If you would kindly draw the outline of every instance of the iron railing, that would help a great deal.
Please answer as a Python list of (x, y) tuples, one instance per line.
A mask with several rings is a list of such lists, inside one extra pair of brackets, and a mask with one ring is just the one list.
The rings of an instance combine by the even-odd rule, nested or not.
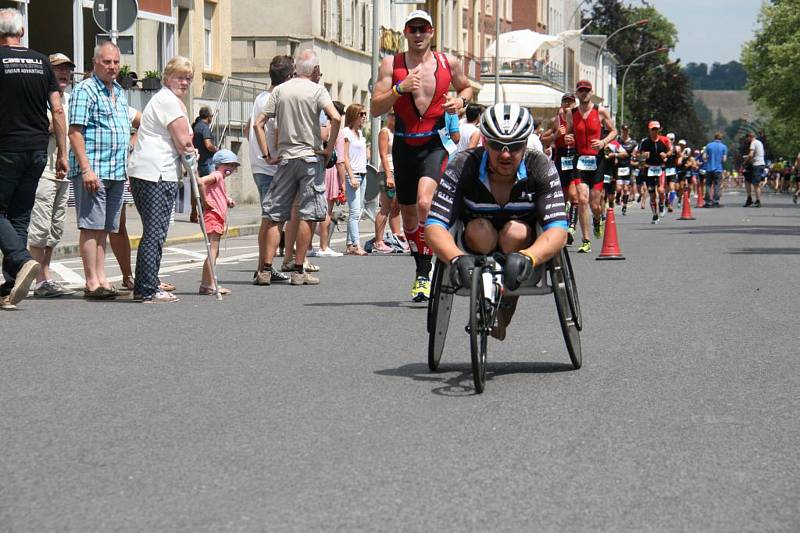
[(254, 100), (264, 89), (263, 83), (238, 78), (228, 77), (222, 82), (207, 80), (204, 89), (204, 95), (217, 95), (213, 103), (213, 117), (211, 127), (214, 138), (218, 146), (223, 146), (228, 136), (244, 137), (246, 127), (251, 117)]
[[(511, 78), (544, 80), (562, 88), (564, 87), (564, 73), (559, 69), (552, 65), (539, 60), (527, 58), (516, 58), (500, 57), (497, 63), (500, 65), (498, 72), (500, 76), (507, 79)], [(496, 65), (495, 58), (491, 57), (480, 58), (480, 64), (481, 68), (480, 73), (482, 78), (491, 77), (495, 75)]]

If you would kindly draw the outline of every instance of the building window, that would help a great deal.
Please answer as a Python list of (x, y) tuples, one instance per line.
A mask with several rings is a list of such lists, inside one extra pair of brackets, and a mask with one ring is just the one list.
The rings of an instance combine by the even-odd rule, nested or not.
[(213, 26), (214, 4), (206, 3), (204, 5), (204, 68), (210, 71), (213, 67)]
[(495, 0), (485, 0), (484, 5), (484, 14), (487, 15), (491, 16), (493, 12), (493, 5)]
[(353, 30), (354, 6), (354, 0), (344, 0), (343, 5), (343, 28), (342, 43), (348, 46), (352, 46), (354, 34)]

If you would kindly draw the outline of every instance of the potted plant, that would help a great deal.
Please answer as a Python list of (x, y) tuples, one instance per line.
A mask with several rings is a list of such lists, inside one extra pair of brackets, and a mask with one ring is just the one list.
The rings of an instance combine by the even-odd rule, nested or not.
[(161, 73), (157, 71), (146, 71), (144, 79), (142, 81), (142, 90), (148, 90), (153, 91), (161, 89)]
[(126, 90), (131, 88), (136, 82), (137, 77), (135, 73), (131, 71), (129, 65), (121, 65), (119, 73), (117, 79), (118, 83)]

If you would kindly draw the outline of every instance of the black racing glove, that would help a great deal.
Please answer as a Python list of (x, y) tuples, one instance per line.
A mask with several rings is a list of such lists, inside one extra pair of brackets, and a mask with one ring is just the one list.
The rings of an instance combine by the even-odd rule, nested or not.
[(531, 275), (533, 271), (533, 265), (531, 259), (524, 255), (515, 252), (507, 255), (504, 272), (504, 285), (507, 290), (512, 291), (516, 290), (522, 282), (528, 279)]
[(469, 286), (471, 281), (472, 271), (474, 269), (476, 257), (471, 255), (460, 255), (451, 260), (450, 277), (451, 282), (456, 289)]

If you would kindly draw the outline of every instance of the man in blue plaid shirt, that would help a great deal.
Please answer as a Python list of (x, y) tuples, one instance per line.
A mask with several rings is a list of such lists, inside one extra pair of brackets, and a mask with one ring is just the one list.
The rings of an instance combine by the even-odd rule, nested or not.
[(117, 292), (108, 281), (104, 270), (106, 241), (109, 233), (118, 233), (123, 193), (126, 177), (127, 156), (130, 139), (130, 125), (127, 99), (121, 86), (115, 81), (120, 69), (120, 53), (117, 46), (109, 42), (103, 42), (95, 48), (93, 75), (80, 83), (73, 89), (69, 110), (70, 165), (75, 193), (78, 227), (80, 231), (80, 249), (86, 278), (85, 297), (92, 299), (108, 299), (116, 297)]

